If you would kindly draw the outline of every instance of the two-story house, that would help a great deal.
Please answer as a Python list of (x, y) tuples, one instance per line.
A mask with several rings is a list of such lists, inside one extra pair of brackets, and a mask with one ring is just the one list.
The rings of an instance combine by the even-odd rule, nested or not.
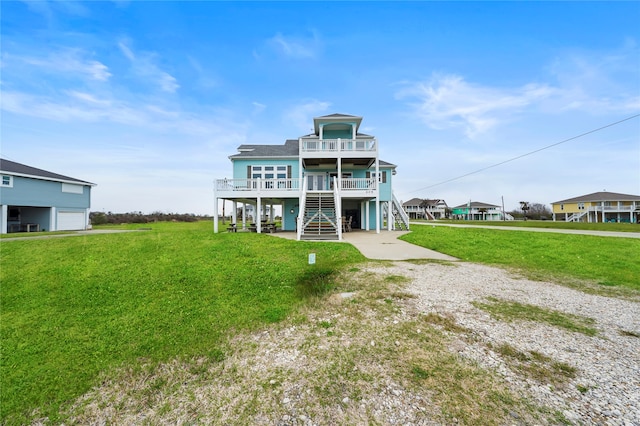
[[(233, 169), (233, 179), (216, 179), (214, 185), (214, 204), (218, 210), (220, 200), (232, 201), (232, 214), (237, 217), (238, 205), (251, 205), (259, 220), (252, 224), (247, 222), (246, 216), (232, 218), (238, 229), (252, 229), (261, 233), (266, 224), (274, 220), (270, 217), (265, 217), (267, 211), (274, 211), (271, 206), (279, 206), (282, 213), (282, 231), (297, 231), (297, 239), (342, 239), (342, 232), (353, 229), (374, 230), (378, 232), (386, 226), (387, 230), (409, 228), (409, 220), (393, 193), (392, 180), (397, 166), (379, 159), (379, 147), (376, 137), (359, 132), (362, 117), (340, 114), (333, 114), (314, 118), (314, 132), (296, 139), (286, 140), (283, 145), (242, 145), (238, 147), (238, 153), (230, 156)], [(214, 220), (214, 231), (218, 233), (218, 221)]]
[(403, 208), (411, 220), (412, 219), (422, 219), (433, 220), (446, 218), (447, 209), (448, 207), (445, 200), (437, 199), (426, 199), (415, 198), (403, 203)]
[(0, 159), (0, 233), (17, 232), (75, 230), (84, 230), (90, 227), (89, 214), (91, 195), (91, 188), (96, 184), (4, 159)]
[(602, 191), (571, 198), (551, 203), (553, 216), (553, 220), (559, 219), (566, 221), (599, 222), (626, 222), (635, 223), (640, 222), (640, 196)]
[(471, 201), (467, 203), (452, 208), (452, 215), (454, 219), (465, 220), (482, 220), (486, 221), (509, 220), (513, 220), (512, 216), (508, 214), (504, 214), (500, 206), (482, 202)]

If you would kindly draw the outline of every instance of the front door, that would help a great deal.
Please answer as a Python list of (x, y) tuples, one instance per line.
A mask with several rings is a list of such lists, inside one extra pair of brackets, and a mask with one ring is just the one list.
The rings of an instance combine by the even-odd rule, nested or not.
[(306, 175), (307, 191), (322, 191), (326, 189), (326, 177), (325, 173), (307, 173)]

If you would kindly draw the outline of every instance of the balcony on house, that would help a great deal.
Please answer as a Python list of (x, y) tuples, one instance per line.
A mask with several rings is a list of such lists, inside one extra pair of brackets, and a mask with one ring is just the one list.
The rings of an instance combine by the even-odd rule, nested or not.
[(306, 192), (334, 192), (335, 181), (338, 185), (338, 190), (346, 197), (365, 197), (374, 195), (378, 184), (376, 178), (342, 178), (332, 177), (321, 184), (311, 179), (315, 176), (311, 173), (302, 180), (298, 178), (274, 179), (218, 179), (214, 181), (214, 187), (218, 197), (239, 198), (252, 198), (258, 196), (273, 198), (279, 198), (298, 197), (303, 191), (302, 182), (307, 182)]
[(334, 158), (345, 157), (366, 158), (377, 157), (378, 148), (376, 138), (341, 139), (343, 138), (331, 139), (310, 139), (300, 138), (300, 153), (301, 157), (312, 158), (319, 158), (323, 157)]

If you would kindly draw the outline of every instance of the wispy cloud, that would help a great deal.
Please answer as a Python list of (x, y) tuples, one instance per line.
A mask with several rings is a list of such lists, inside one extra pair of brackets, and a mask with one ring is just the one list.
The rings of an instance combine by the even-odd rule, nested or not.
[(640, 81), (638, 77), (638, 59), (640, 55), (640, 49), (634, 39), (628, 39), (622, 47), (608, 52), (580, 51), (571, 51), (555, 58), (547, 68), (549, 75), (556, 80), (560, 89), (557, 106), (567, 110), (583, 110), (594, 114), (611, 113), (626, 113), (635, 112), (640, 109)]
[(155, 85), (159, 86), (161, 90), (170, 93), (175, 93), (180, 87), (176, 78), (159, 68), (155, 63), (155, 54), (147, 53), (136, 54), (129, 45), (127, 41), (119, 41), (118, 46), (125, 57), (131, 62), (134, 73), (140, 77), (151, 80)]
[(37, 68), (37, 72), (48, 74), (55, 74), (78, 75), (87, 77), (92, 80), (101, 81), (107, 81), (112, 75), (107, 66), (101, 62), (91, 58), (89, 54), (79, 49), (71, 48), (57, 50), (43, 57), (15, 55), (10, 53), (3, 54), (3, 65), (27, 65), (32, 68)]
[(314, 100), (310, 100), (301, 104), (293, 106), (285, 111), (284, 116), (284, 121), (289, 124), (293, 124), (302, 131), (308, 133), (313, 130), (309, 126), (313, 121), (313, 117), (326, 113), (331, 104), (329, 102)]
[(545, 85), (528, 84), (522, 87), (512, 88), (500, 88), (468, 83), (463, 77), (456, 75), (434, 75), (431, 79), (425, 82), (408, 83), (405, 87), (396, 93), (396, 97), (400, 99), (410, 99), (416, 115), (430, 127), (436, 129), (459, 127), (463, 128), (467, 137), (472, 138), (493, 128), (509, 118), (513, 113), (553, 94), (554, 89)]
[(321, 42), (316, 32), (312, 32), (311, 37), (304, 37), (286, 36), (280, 33), (278, 33), (267, 41), (268, 45), (275, 51), (284, 56), (296, 59), (316, 58), (319, 54), (321, 47)]

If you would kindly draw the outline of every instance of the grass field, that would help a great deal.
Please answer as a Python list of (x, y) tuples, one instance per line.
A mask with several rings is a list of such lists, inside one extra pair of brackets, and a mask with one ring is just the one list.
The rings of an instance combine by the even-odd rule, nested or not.
[[(60, 410), (116, 369), (200, 357), (221, 361), (227, 352), (228, 337), (280, 320), (334, 286), (333, 274), (364, 260), (356, 249), (346, 244), (298, 242), (250, 233), (213, 233), (211, 222), (193, 223), (157, 223), (145, 226), (153, 229), (137, 232), (2, 242), (0, 247), (2, 294), (0, 317), (1, 352), (0, 357), (0, 387), (2, 391), (0, 424), (25, 424), (42, 417), (58, 423)], [(603, 285), (640, 290), (640, 240), (522, 232), (496, 232), (489, 229), (477, 229), (415, 226), (405, 240), (470, 261), (515, 267), (532, 275), (559, 277), (563, 279), (587, 279)], [(316, 253), (318, 263), (312, 267), (306, 263), (310, 252)], [(124, 225), (111, 228), (137, 230), (141, 225)]]
[[(21, 424), (40, 416), (48, 416), (55, 421), (60, 405), (72, 400), (95, 384), (101, 373), (122, 366), (196, 356), (224, 357), (226, 336), (235, 331), (247, 330), (282, 319), (307, 297), (323, 290), (331, 273), (346, 264), (364, 260), (351, 245), (295, 242), (258, 234), (213, 234), (210, 221), (195, 224), (157, 223), (151, 231), (4, 242), (1, 248), (2, 305), (0, 327), (2, 342), (0, 370), (2, 397), (0, 423)], [(317, 253), (317, 265), (307, 264), (309, 252)]]
[(560, 281), (578, 279), (606, 286), (620, 287), (640, 291), (640, 239), (603, 237), (582, 235), (529, 232), (524, 231), (512, 232), (499, 231), (483, 228), (461, 228), (417, 225), (412, 227), (412, 232), (400, 238), (406, 241), (456, 257), (462, 260), (515, 268), (534, 278), (542, 279), (555, 278)]
[[(640, 232), (640, 224), (620, 223), (595, 223), (577, 222), (545, 221), (538, 220), (516, 221), (475, 221), (453, 220), (438, 220), (437, 223), (442, 223), (475, 226), (492, 226), (515, 227), (530, 227), (535, 228), (558, 229), (590, 230), (620, 232)], [(427, 223), (432, 222), (425, 220), (413, 220), (410, 222)]]

